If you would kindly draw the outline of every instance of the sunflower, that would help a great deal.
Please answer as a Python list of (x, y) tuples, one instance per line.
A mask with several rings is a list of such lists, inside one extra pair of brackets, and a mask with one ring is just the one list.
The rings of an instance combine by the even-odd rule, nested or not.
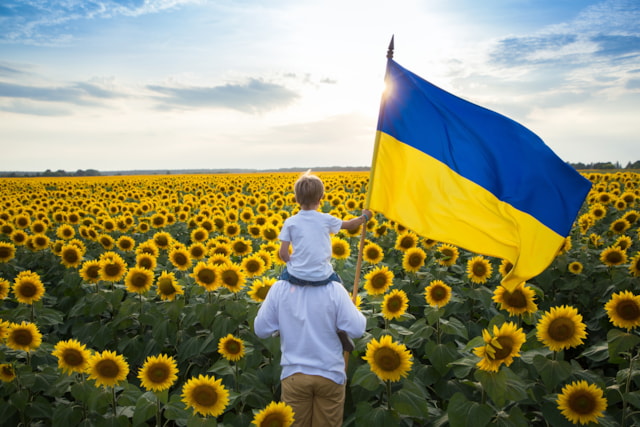
[(390, 320), (395, 319), (399, 319), (406, 311), (408, 307), (408, 299), (406, 294), (404, 291), (395, 289), (385, 296), (381, 305), (382, 310), (382, 314), (384, 318)]
[(120, 382), (125, 380), (129, 372), (129, 366), (123, 356), (112, 351), (106, 350), (101, 353), (95, 353), (89, 359), (87, 371), (89, 374), (89, 379), (95, 380), (96, 386), (115, 386)]
[(273, 260), (272, 253), (268, 251), (263, 249), (259, 249), (254, 255), (260, 257), (263, 261), (265, 265), (265, 271), (271, 269), (271, 268), (273, 264)]
[(0, 300), (6, 299), (9, 294), (10, 289), (10, 285), (11, 286), (9, 281), (5, 279), (1, 278), (0, 279)]
[(410, 231), (406, 231), (397, 236), (394, 248), (403, 252), (405, 252), (409, 249), (417, 247), (418, 241), (418, 236), (414, 233)]
[(394, 276), (393, 272), (389, 270), (387, 266), (380, 266), (382, 267), (377, 267), (369, 272), (364, 276), (365, 282), (364, 289), (371, 295), (383, 295), (393, 283)]
[(224, 234), (229, 237), (232, 238), (238, 236), (241, 232), (241, 228), (238, 223), (233, 222), (231, 222), (224, 225)]
[(174, 358), (163, 354), (156, 356), (148, 356), (139, 371), (138, 377), (141, 381), (141, 386), (148, 391), (158, 392), (168, 389), (176, 382), (178, 373), (177, 364)]
[(611, 231), (614, 233), (618, 234), (622, 234), (628, 230), (631, 226), (631, 224), (624, 218), (619, 218), (611, 223), (609, 229)]
[(177, 295), (183, 295), (184, 293), (182, 286), (177, 284), (177, 281), (173, 272), (163, 271), (161, 275), (156, 279), (156, 283), (157, 293), (160, 297), (162, 301), (163, 300), (173, 301)]
[(68, 268), (73, 268), (77, 267), (82, 263), (83, 253), (76, 246), (71, 244), (67, 244), (62, 247), (59, 255), (61, 259), (61, 263)]
[(630, 274), (634, 277), (640, 277), (640, 252), (638, 252), (631, 258), (630, 263), (629, 270)]
[(159, 256), (159, 248), (153, 240), (149, 240), (140, 244), (136, 247), (136, 254), (149, 254), (156, 258)]
[(293, 408), (284, 402), (273, 402), (273, 401), (255, 415), (251, 423), (259, 427), (290, 427), (295, 422)]
[(634, 224), (640, 217), (640, 212), (639, 212), (635, 210), (629, 210), (624, 214), (622, 218), (627, 220), (630, 224)]
[(506, 259), (502, 259), (501, 263), (498, 269), (499, 272), (502, 277), (504, 277), (513, 269), (513, 265), (512, 262)]
[(568, 385), (564, 386), (556, 401), (558, 408), (566, 419), (575, 424), (579, 423), (581, 424), (598, 423), (598, 418), (603, 417), (603, 413), (607, 407), (607, 400), (603, 395), (603, 390), (594, 384), (590, 384), (583, 380), (575, 381)]
[(236, 237), (231, 243), (231, 249), (233, 254), (240, 257), (245, 256), (253, 252), (252, 244), (251, 240), (246, 239), (241, 237)]
[(135, 246), (135, 240), (129, 236), (123, 235), (118, 238), (116, 242), (116, 246), (122, 251), (128, 252), (134, 250)]
[(105, 281), (118, 282), (124, 277), (127, 271), (127, 264), (118, 254), (108, 251), (110, 252), (104, 252), (100, 257), (100, 278)]
[(618, 247), (622, 250), (627, 250), (633, 244), (632, 240), (629, 236), (623, 235), (618, 237), (612, 246), (616, 246)]
[(138, 253), (136, 256), (136, 266), (138, 267), (145, 268), (152, 271), (157, 267), (157, 257), (152, 254), (148, 253)]
[(14, 283), (12, 289), (15, 296), (19, 303), (32, 304), (41, 299), (45, 292), (45, 289), (39, 275), (28, 270), (19, 273), (14, 280)]
[(624, 291), (613, 294), (610, 300), (605, 305), (605, 309), (611, 322), (614, 326), (630, 330), (640, 325), (640, 296), (635, 295), (629, 291)]
[(265, 224), (262, 228), (261, 231), (261, 235), (263, 239), (269, 242), (277, 241), (279, 233), (277, 228), (269, 224)]
[(384, 253), (382, 248), (377, 244), (373, 242), (368, 242), (363, 249), (363, 260), (370, 264), (377, 264), (381, 262), (384, 257)]
[(333, 258), (338, 259), (348, 259), (351, 253), (349, 245), (347, 241), (341, 238), (336, 236), (332, 236), (331, 239), (332, 254)]
[(192, 265), (190, 254), (188, 250), (179, 246), (173, 246), (169, 251), (168, 258), (172, 265), (181, 271), (185, 271), (189, 269)]
[(255, 301), (260, 302), (264, 301), (272, 285), (276, 282), (276, 278), (265, 278), (261, 279), (257, 279), (252, 282), (251, 288), (248, 292), (249, 297)]
[(166, 220), (166, 216), (160, 213), (156, 213), (151, 216), (150, 221), (151, 226), (155, 228), (161, 228), (165, 226), (167, 222)]
[(236, 362), (240, 360), (245, 354), (245, 348), (243, 340), (235, 337), (231, 334), (228, 334), (227, 336), (220, 339), (218, 343), (218, 352), (226, 359), (230, 361)]
[(600, 255), (600, 261), (608, 266), (615, 266), (627, 263), (627, 256), (625, 251), (616, 246), (610, 246), (603, 250)]
[(111, 235), (107, 234), (100, 234), (97, 238), (98, 243), (106, 250), (110, 250), (114, 249), (115, 245), (115, 241), (113, 237)]
[(598, 247), (602, 246), (603, 242), (603, 238), (599, 235), (595, 233), (591, 233), (589, 236), (589, 239), (592, 244), (594, 247)]
[(154, 279), (154, 273), (150, 270), (143, 268), (137, 267), (133, 267), (128, 270), (125, 279), (125, 283), (126, 289), (130, 292), (134, 293), (143, 294), (147, 292), (151, 287), (153, 283)]
[(59, 341), (55, 346), (52, 355), (58, 358), (58, 367), (68, 374), (75, 372), (81, 373), (85, 372), (89, 365), (89, 359), (91, 356), (91, 352), (86, 349), (86, 345), (82, 344), (73, 338), (65, 341)]
[(568, 271), (574, 274), (580, 274), (583, 270), (583, 264), (577, 261), (572, 261), (568, 266)]
[(75, 236), (75, 231), (73, 227), (71, 225), (67, 224), (62, 224), (57, 228), (56, 232), (56, 236), (61, 239), (65, 240), (69, 240)]
[(4, 382), (10, 382), (14, 380), (16, 376), (15, 370), (11, 364), (8, 364), (4, 363), (6, 364), (0, 364), (0, 380)]
[(232, 263), (228, 263), (230, 264), (223, 265), (219, 267), (219, 272), (221, 283), (223, 286), (232, 292), (235, 293), (239, 292), (245, 285), (246, 276), (239, 265)]
[(186, 382), (182, 389), (182, 400), (188, 408), (193, 408), (195, 413), (199, 413), (205, 416), (209, 415), (216, 417), (222, 414), (226, 408), (229, 402), (229, 393), (222, 384), (222, 380), (206, 375), (200, 375), (197, 377), (193, 377)]
[(438, 264), (445, 266), (451, 266), (456, 263), (459, 256), (459, 252), (458, 248), (452, 245), (443, 243), (439, 245), (437, 250), (442, 256), (437, 259)]
[(417, 247), (413, 247), (408, 249), (404, 252), (403, 258), (402, 265), (405, 271), (410, 272), (416, 272), (420, 270), (420, 268), (424, 266), (427, 257), (426, 252), (421, 248)]
[(559, 255), (564, 254), (570, 251), (572, 247), (572, 241), (570, 236), (568, 236), (564, 239), (563, 243), (559, 249), (558, 254)]
[(16, 249), (14, 244), (9, 242), (0, 242), (0, 263), (5, 263), (9, 261), (15, 257), (15, 253)]
[(31, 239), (32, 244), (35, 250), (43, 250), (48, 248), (50, 244), (50, 240), (48, 236), (44, 235), (46, 234), (38, 233), (40, 234), (34, 234)]
[(576, 221), (580, 230), (581, 234), (585, 234), (588, 230), (590, 228), (596, 223), (596, 218), (590, 213), (586, 213), (582, 215)]
[(208, 291), (212, 291), (218, 288), (221, 284), (221, 278), (219, 270), (219, 267), (213, 264), (200, 261), (195, 267), (191, 275), (195, 280), (198, 285), (204, 287)]
[(476, 364), (480, 370), (492, 372), (497, 372), (502, 364), (510, 367), (515, 357), (519, 357), (521, 347), (526, 341), (526, 336), (522, 330), (513, 322), (502, 323), (502, 326), (493, 325), (493, 335), (486, 329), (482, 330), (483, 338), (485, 345), (474, 348), (473, 353), (482, 359)]
[(582, 344), (587, 335), (586, 330), (586, 326), (582, 321), (582, 317), (574, 307), (564, 305), (553, 307), (547, 311), (538, 322), (536, 335), (539, 341), (553, 351), (558, 351), (574, 347)]
[(597, 220), (601, 219), (605, 217), (607, 212), (607, 208), (603, 205), (600, 203), (593, 203), (589, 209), (589, 213)]
[(0, 319), (0, 341), (4, 340), (9, 334), (9, 329), (12, 323), (8, 321), (5, 321)]
[(263, 275), (266, 269), (266, 265), (262, 257), (256, 255), (252, 255), (245, 258), (241, 261), (241, 267), (248, 277), (253, 277)]
[(507, 290), (504, 286), (499, 285), (494, 292), (493, 301), (499, 305), (500, 309), (508, 311), (513, 316), (536, 312), (538, 308), (534, 301), (535, 299), (535, 292), (523, 282), (514, 287), (513, 291)]
[(42, 335), (35, 324), (23, 321), (21, 324), (11, 323), (8, 329), (8, 334), (6, 338), (6, 345), (13, 350), (18, 350), (29, 351), (37, 349), (40, 345), (42, 341)]
[(383, 335), (379, 341), (374, 338), (367, 344), (366, 353), (363, 359), (369, 363), (371, 371), (375, 373), (381, 381), (398, 381), (403, 377), (407, 376), (412, 366), (411, 354), (403, 344), (393, 343), (391, 335)]
[(425, 289), (425, 299), (428, 304), (433, 307), (443, 307), (449, 303), (451, 296), (451, 288), (447, 285), (441, 280), (433, 280)]
[(480, 255), (478, 255), (468, 260), (466, 269), (468, 278), (474, 283), (480, 284), (484, 284), (491, 277), (492, 273), (492, 268), (491, 263), (487, 259)]
[(232, 249), (230, 244), (229, 243), (221, 242), (215, 242), (213, 246), (209, 249), (208, 254), (210, 256), (216, 255), (231, 256), (232, 252)]

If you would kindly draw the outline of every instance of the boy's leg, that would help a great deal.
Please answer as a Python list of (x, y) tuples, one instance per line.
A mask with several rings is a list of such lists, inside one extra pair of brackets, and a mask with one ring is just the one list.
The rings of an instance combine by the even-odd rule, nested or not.
[(298, 373), (285, 378), (281, 382), (281, 400), (293, 408), (294, 414), (294, 427), (310, 427), (312, 424), (313, 401), (314, 389), (312, 382), (314, 377)]
[(314, 390), (313, 409), (312, 426), (340, 427), (343, 423), (343, 418), (346, 386), (343, 384), (341, 385), (323, 377), (318, 376), (314, 376)]

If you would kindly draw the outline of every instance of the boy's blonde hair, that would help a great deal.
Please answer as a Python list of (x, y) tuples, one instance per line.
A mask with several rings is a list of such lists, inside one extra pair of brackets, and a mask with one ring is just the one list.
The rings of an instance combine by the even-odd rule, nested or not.
[(324, 185), (322, 181), (318, 176), (311, 174), (311, 170), (309, 170), (301, 176), (294, 184), (294, 189), (296, 200), (300, 205), (312, 205), (319, 202), (324, 194)]

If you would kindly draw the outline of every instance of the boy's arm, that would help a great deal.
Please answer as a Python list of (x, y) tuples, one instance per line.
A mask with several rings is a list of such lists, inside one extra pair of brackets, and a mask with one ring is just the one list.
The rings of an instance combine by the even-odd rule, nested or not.
[(288, 241), (281, 241), (281, 244), (279, 250), (279, 255), (282, 260), (286, 263), (290, 260), (290, 255), (289, 250), (290, 242)]
[(367, 209), (363, 209), (361, 216), (347, 220), (342, 222), (341, 229), (346, 229), (351, 230), (356, 228), (361, 225), (366, 223), (372, 216), (371, 211)]

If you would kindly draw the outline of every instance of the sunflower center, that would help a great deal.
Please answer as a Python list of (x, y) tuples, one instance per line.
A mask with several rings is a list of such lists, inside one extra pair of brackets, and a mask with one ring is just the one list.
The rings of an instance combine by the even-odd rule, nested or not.
[(182, 266), (188, 264), (189, 259), (188, 258), (184, 253), (179, 252), (174, 254), (173, 259), (175, 263)]
[(285, 424), (284, 423), (280, 414), (276, 413), (270, 413), (263, 419), (260, 425), (260, 427), (281, 427)]
[(338, 244), (333, 246), (333, 253), (338, 256), (341, 256), (345, 254), (345, 249), (342, 245)]
[(401, 366), (401, 360), (399, 354), (391, 348), (383, 347), (375, 352), (374, 358), (376, 365), (380, 367), (382, 370), (390, 372), (394, 371)]
[(19, 292), (22, 297), (29, 298), (34, 296), (37, 292), (37, 289), (36, 284), (30, 281), (24, 281), (20, 284), (19, 291)]
[(32, 343), (34, 338), (32, 334), (29, 330), (24, 329), (20, 329), (11, 334), (13, 335), (13, 339), (16, 343), (17, 344), (24, 347), (24, 346), (28, 346)]
[(109, 263), (104, 266), (104, 270), (108, 277), (114, 277), (120, 275), (122, 272), (122, 268), (119, 264), (115, 263)]
[(147, 286), (148, 282), (148, 278), (146, 274), (139, 272), (135, 272), (131, 280), (131, 283), (133, 287), (138, 288), (144, 288)]
[(373, 277), (371, 281), (371, 284), (374, 289), (383, 289), (387, 284), (387, 280), (386, 276), (382, 274), (378, 274)]
[(387, 310), (390, 312), (394, 313), (400, 311), (403, 305), (401, 299), (396, 297), (392, 297), (387, 300)]
[(158, 287), (160, 291), (163, 295), (171, 295), (175, 292), (175, 288), (172, 283), (173, 282), (169, 279), (160, 279), (157, 284)]
[(81, 352), (75, 349), (66, 349), (63, 355), (63, 359), (66, 364), (73, 367), (82, 365), (85, 360)]
[(248, 250), (248, 246), (243, 242), (236, 242), (234, 246), (235, 251), (238, 253), (244, 253)]
[(435, 301), (441, 301), (445, 299), (447, 295), (447, 291), (444, 287), (437, 285), (439, 286), (434, 286), (431, 290), (431, 298)]
[(401, 240), (400, 244), (400, 248), (401, 247), (404, 249), (408, 249), (413, 247), (414, 245), (414, 240), (410, 237), (405, 237)]
[(241, 346), (240, 345), (237, 341), (233, 340), (228, 340), (225, 345), (225, 349), (228, 353), (233, 355), (238, 354), (239, 354), (241, 350)]
[(596, 402), (591, 394), (584, 392), (574, 392), (569, 398), (568, 406), (575, 412), (581, 414), (589, 414), (593, 412), (596, 406)]
[(192, 395), (194, 400), (199, 406), (206, 407), (211, 407), (217, 403), (218, 396), (215, 390), (211, 387), (207, 385), (198, 385), (193, 391)]
[(256, 260), (251, 260), (247, 262), (245, 266), (247, 271), (250, 273), (255, 273), (259, 271), (261, 266), (260, 262)]
[(222, 281), (228, 286), (233, 287), (237, 285), (238, 283), (238, 276), (236, 272), (232, 270), (228, 270), (223, 272), (222, 277)]
[(268, 294), (269, 288), (268, 286), (261, 286), (256, 292), (256, 296), (261, 299), (264, 300)]
[(486, 267), (483, 263), (479, 262), (473, 264), (472, 271), (475, 276), (481, 277), (485, 275), (487, 271)]
[(112, 360), (102, 360), (96, 364), (96, 370), (99, 376), (103, 378), (117, 378), (120, 372), (120, 368), (116, 362)]
[(415, 268), (421, 266), (421, 265), (423, 261), (423, 257), (419, 254), (414, 254), (410, 256), (408, 262), (410, 266)]
[(64, 260), (69, 263), (74, 263), (78, 261), (79, 257), (79, 256), (78, 252), (74, 249), (70, 250), (68, 250), (64, 251), (63, 256), (62, 254)]
[(505, 336), (501, 336), (497, 338), (498, 343), (500, 344), (502, 348), (495, 348), (495, 352), (494, 359), (497, 360), (502, 360), (508, 357), (511, 353), (513, 349), (513, 341), (511, 337)]
[(155, 364), (149, 368), (148, 372), (148, 376), (151, 381), (157, 383), (162, 383), (168, 379), (169, 375), (167, 368), (164, 364)]
[(203, 283), (209, 285), (214, 283), (216, 278), (215, 273), (213, 270), (209, 269), (203, 269), (198, 272), (198, 279)]
[(640, 308), (636, 302), (632, 300), (624, 300), (616, 305), (616, 312), (622, 319), (627, 320), (638, 320), (640, 317)]
[(504, 294), (504, 299), (508, 306), (515, 308), (527, 308), (527, 298), (521, 290), (518, 289), (513, 292), (506, 291)]
[(379, 255), (379, 251), (378, 250), (374, 248), (371, 248), (366, 251), (366, 258), (372, 260), (377, 259)]
[(560, 317), (555, 319), (549, 324), (548, 331), (549, 336), (554, 340), (558, 342), (566, 341), (570, 339), (574, 336), (575, 330), (575, 326), (574, 322), (570, 319), (565, 317)]
[(0, 259), (2, 259), (11, 258), (13, 255), (13, 251), (11, 247), (2, 246), (1, 248), (0, 246)]
[(606, 257), (607, 261), (611, 264), (616, 265), (622, 263), (623, 261), (622, 253), (619, 251), (614, 251), (616, 250), (609, 252)]

